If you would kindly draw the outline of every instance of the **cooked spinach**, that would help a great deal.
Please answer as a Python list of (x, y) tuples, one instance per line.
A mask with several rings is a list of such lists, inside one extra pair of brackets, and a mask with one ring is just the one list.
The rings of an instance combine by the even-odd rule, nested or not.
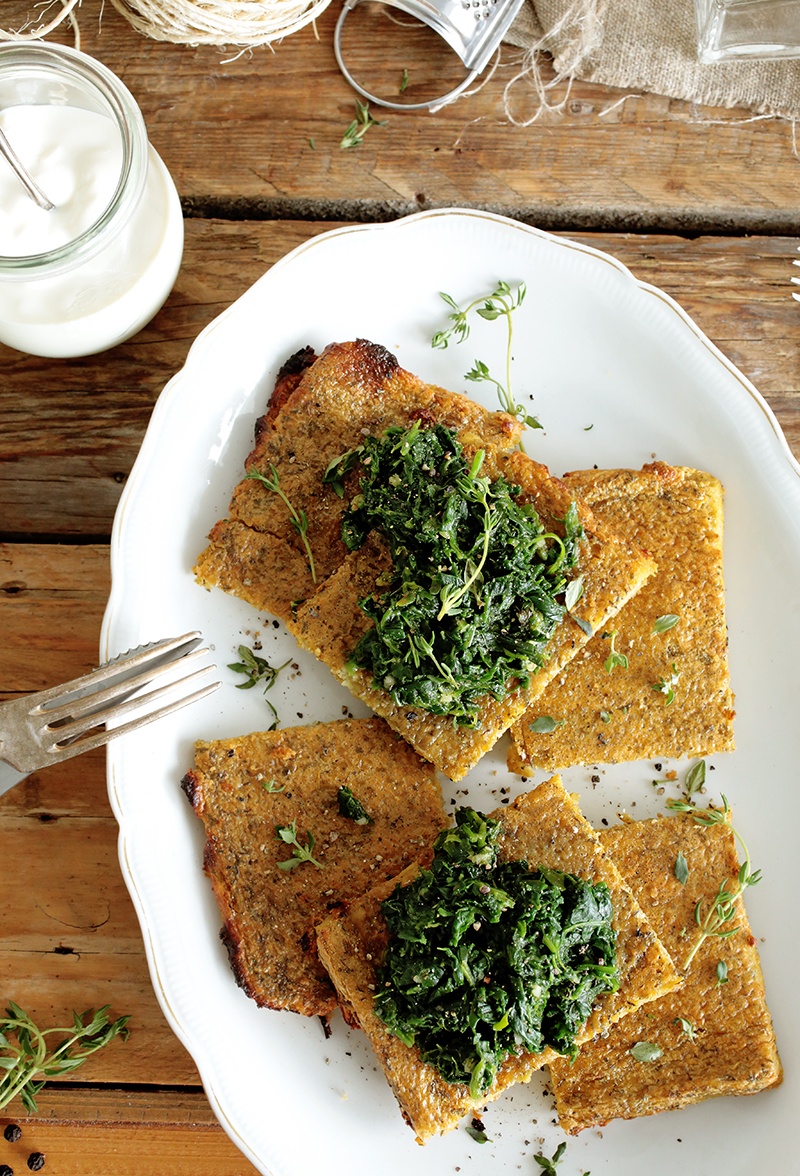
[(480, 699), (487, 694), (501, 701), (512, 688), (527, 686), (533, 673), (545, 663), (548, 643), (565, 612), (563, 598), (584, 534), (576, 506), (571, 504), (557, 534), (546, 531), (533, 504), (520, 500), (520, 489), (501, 476), (493, 481), (480, 472), (486, 454), (479, 450), (469, 464), (454, 432), (440, 425), (426, 428), (416, 421), (410, 428), (390, 427), (382, 437), (366, 436), (362, 444), (330, 464), (324, 479), (342, 494), (345, 475), (358, 464), (361, 484), (343, 517), (342, 537), (349, 550), (358, 550), (370, 531), (377, 531), (387, 542), (392, 560), (391, 580), (359, 603), (374, 623), (352, 653), (351, 664), (372, 670), (375, 685), (388, 691), (398, 705), (422, 708), (430, 713), (452, 716), (459, 725), (476, 726)]
[(337, 797), (339, 814), (361, 826), (371, 823), (372, 819), (360, 801), (356, 798), (351, 789), (343, 785), (338, 788)]
[(431, 869), (422, 870), (410, 885), (398, 887), (381, 905), (390, 936), (378, 977), (375, 1011), (390, 1031), (408, 1045), (417, 1044), (423, 1057), (447, 1082), (468, 1084), (472, 1097), (479, 1098), (491, 1085), (505, 1058), (523, 1052), (540, 1053), (547, 1045), (569, 1058), (576, 1055), (575, 1037), (588, 1017), (598, 996), (618, 988), (612, 904), (607, 886), (544, 867), (530, 868), (524, 861), (498, 862), (499, 822), (465, 806), (456, 812), (456, 825), (437, 836)]

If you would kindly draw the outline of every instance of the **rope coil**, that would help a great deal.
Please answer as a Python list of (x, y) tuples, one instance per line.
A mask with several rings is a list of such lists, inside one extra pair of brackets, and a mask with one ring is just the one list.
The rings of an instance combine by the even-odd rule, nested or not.
[[(244, 49), (278, 40), (313, 21), (326, 9), (331, 0), (110, 0), (111, 4), (139, 33), (159, 41), (190, 45), (234, 46)], [(68, 18), (75, 33), (77, 45), (78, 29), (74, 11), (83, 0), (59, 0), (61, 7), (52, 19), (45, 18), (57, 0), (47, 0), (43, 7), (42, 23), (35, 23), (32, 17), (18, 30), (0, 30), (0, 40), (21, 41), (42, 39)]]

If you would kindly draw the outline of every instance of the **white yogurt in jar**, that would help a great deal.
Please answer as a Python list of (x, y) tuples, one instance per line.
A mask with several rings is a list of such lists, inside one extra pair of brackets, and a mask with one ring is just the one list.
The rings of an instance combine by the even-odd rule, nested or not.
[(28, 195), (9, 166), (0, 161), (0, 341), (31, 354), (54, 357), (86, 355), (109, 348), (133, 335), (152, 318), (168, 296), (179, 270), (183, 249), (183, 222), (177, 190), (154, 148), (147, 144), (147, 174), (139, 201), (113, 224), (113, 218), (96, 233), (97, 249), (82, 247), (71, 267), (25, 264), (7, 268), (9, 260), (70, 251), (70, 246), (98, 225), (117, 194), (123, 163), (123, 147), (118, 123), (104, 114), (75, 105), (12, 105), (0, 111), (0, 126), (29, 172), (56, 207), (44, 211)]

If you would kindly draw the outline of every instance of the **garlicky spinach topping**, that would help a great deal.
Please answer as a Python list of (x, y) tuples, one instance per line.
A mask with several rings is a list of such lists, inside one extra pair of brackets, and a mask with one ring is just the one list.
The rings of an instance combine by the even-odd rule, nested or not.
[(456, 826), (438, 834), (431, 869), (421, 871), (409, 885), (399, 887), (381, 904), (390, 937), (378, 975), (375, 1010), (390, 1031), (408, 1045), (417, 1044), (423, 1057), (447, 1082), (468, 1084), (471, 1096), (477, 1099), (490, 1088), (499, 1068), (508, 1057), (525, 1051), (539, 1053), (548, 1045), (569, 1058), (577, 1055), (576, 1037), (600, 995), (618, 988), (611, 900), (607, 886), (542, 867), (531, 869), (525, 861), (498, 862), (499, 822), (465, 806), (456, 811)]
[(371, 530), (379, 533), (388, 545), (393, 563), (389, 582), (359, 604), (374, 623), (352, 653), (351, 664), (372, 670), (375, 685), (386, 690), (398, 704), (452, 717), (459, 725), (476, 726), (480, 698), (488, 694), (501, 701), (512, 688), (527, 686), (533, 673), (545, 663), (547, 644), (565, 613), (564, 597), (584, 534), (575, 503), (570, 504), (563, 522), (563, 536), (546, 531), (532, 503), (520, 501), (520, 490), (501, 476), (493, 481), (480, 473), (485, 453), (479, 450), (469, 463), (453, 431), (439, 425), (424, 429), (418, 421), (408, 428), (390, 427), (381, 438), (366, 436), (362, 444), (331, 463), (324, 478), (341, 494), (346, 473), (356, 465), (361, 468), (360, 489), (342, 518), (342, 537), (349, 550), (358, 550)]

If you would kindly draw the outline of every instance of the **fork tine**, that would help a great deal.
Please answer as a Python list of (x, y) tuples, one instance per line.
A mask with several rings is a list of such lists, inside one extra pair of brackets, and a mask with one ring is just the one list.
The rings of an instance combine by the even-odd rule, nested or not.
[(39, 707), (45, 707), (50, 700), (72, 698), (78, 699), (85, 693), (108, 681), (143, 669), (149, 665), (157, 666), (164, 662), (178, 660), (183, 649), (187, 652), (202, 642), (202, 634), (195, 630), (180, 637), (161, 640), (121, 655), (84, 675), (69, 682), (45, 689), (36, 694)]
[(163, 663), (123, 678), (99, 689), (81, 691), (65, 701), (50, 705), (41, 703), (31, 710), (31, 715), (45, 717), (50, 727), (56, 727), (62, 722), (93, 714), (110, 704), (123, 700), (141, 687), (148, 685), (169, 672), (192, 664), (208, 654), (208, 649), (199, 649)]
[(61, 762), (71, 757), (102, 746), (119, 736), (135, 731), (152, 722), (175, 712), (211, 694), (220, 686), (219, 682), (210, 683), (190, 694), (174, 700), (155, 710), (146, 713), (119, 726), (107, 729), (65, 745), (55, 744), (48, 754), (48, 763)]
[(210, 671), (216, 668), (212, 665), (204, 665), (181, 677), (131, 698), (127, 697), (115, 705), (95, 708), (55, 724), (48, 723), (44, 729), (51, 738), (53, 743), (43, 749), (48, 752), (61, 746), (67, 746), (79, 740), (83, 734), (96, 728), (101, 724), (106, 724), (133, 712), (138, 711), (159, 699), (166, 697), (175, 690), (184, 688)]

